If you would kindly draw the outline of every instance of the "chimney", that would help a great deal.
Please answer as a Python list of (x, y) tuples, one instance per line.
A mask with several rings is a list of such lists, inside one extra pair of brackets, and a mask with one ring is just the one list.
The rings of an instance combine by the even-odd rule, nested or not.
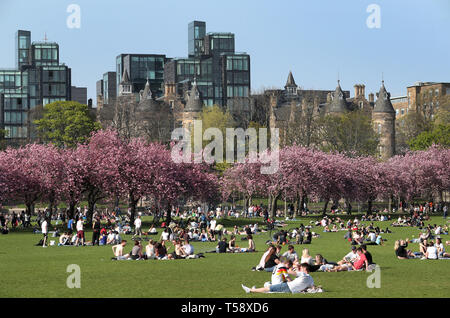
[(365, 85), (363, 84), (362, 83), (360, 87), (361, 89), (361, 96), (364, 97), (365, 97)]
[(357, 84), (354, 85), (355, 92), (354, 94), (356, 99), (359, 95), (359, 85)]
[(374, 101), (374, 95), (375, 94), (371, 93), (367, 96), (369, 97), (369, 102), (373, 103)]

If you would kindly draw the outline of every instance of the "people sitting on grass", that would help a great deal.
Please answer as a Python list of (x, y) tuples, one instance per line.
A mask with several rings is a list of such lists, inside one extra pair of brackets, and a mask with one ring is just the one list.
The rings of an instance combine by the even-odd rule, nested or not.
[(297, 277), (293, 280), (289, 280), (278, 284), (271, 284), (270, 286), (259, 288), (251, 288), (241, 285), (246, 293), (267, 293), (271, 292), (284, 293), (299, 293), (304, 292), (310, 289), (314, 288), (314, 280), (310, 275), (309, 264), (298, 264), (296, 267), (296, 271), (289, 271), (289, 274), (295, 275)]
[(301, 263), (306, 263), (310, 265), (312, 265), (314, 264), (314, 260), (312, 258), (309, 253), (309, 249), (305, 248), (302, 252), (302, 256), (300, 262)]
[(282, 253), (282, 257), (284, 257), (293, 262), (298, 260), (298, 255), (296, 251), (295, 250), (293, 245), (289, 245), (288, 248), (288, 249), (283, 255)]
[(142, 248), (140, 241), (136, 240), (135, 239), (134, 245), (130, 254), (130, 257), (132, 260), (143, 259)]
[(367, 270), (369, 265), (368, 262), (366, 255), (361, 247), (360, 247), (356, 249), (356, 250), (358, 257), (354, 262), (350, 261), (326, 270), (328, 272), (338, 272), (342, 271), (361, 270), (365, 269)]
[(70, 234), (68, 232), (64, 232), (59, 238), (59, 241), (58, 246), (60, 246), (71, 245), (71, 241), (72, 235), (68, 235)]
[(415, 258), (415, 257), (414, 253), (410, 250), (407, 250), (408, 244), (407, 242), (410, 241), (407, 239), (405, 240), (399, 240), (395, 241), (394, 247), (395, 253), (398, 259), (406, 259)]
[(338, 261), (338, 263), (336, 264), (340, 265), (345, 264), (349, 262), (354, 262), (358, 257), (358, 255), (356, 251), (357, 250), (356, 246), (351, 246), (351, 251), (342, 258), (342, 260)]
[(112, 250), (114, 254), (114, 257), (112, 257), (112, 260), (124, 260), (128, 259), (129, 255), (130, 254), (123, 254), (124, 250), (125, 245), (126, 247), (127, 241), (125, 240), (121, 240), (123, 241), (119, 244), (112, 246)]
[(164, 260), (168, 259), (167, 252), (167, 250), (165, 246), (165, 242), (163, 239), (161, 242), (157, 242), (155, 245), (155, 258), (159, 260)]
[(310, 266), (310, 270), (311, 272), (320, 271), (328, 271), (326, 270), (331, 269), (338, 264), (334, 263), (332, 263), (327, 261), (321, 254), (316, 254), (314, 264)]
[(145, 258), (148, 259), (154, 259), (156, 258), (155, 249), (155, 242), (153, 240), (149, 240), (148, 244), (146, 245)]
[(428, 259), (437, 260), (438, 258), (438, 250), (433, 241), (430, 241), (427, 246), (427, 248), (422, 259)]
[(438, 257), (441, 258), (450, 258), (450, 253), (448, 253), (446, 252), (443, 244), (441, 238), (436, 238), (436, 241), (435, 246), (437, 249), (438, 253)]
[(281, 283), (286, 282), (291, 279), (290, 278), (288, 274), (288, 271), (292, 268), (293, 264), (293, 262), (287, 258), (285, 257), (281, 257), (280, 260), (280, 264), (276, 265), (272, 272), (271, 279), (271, 281), (265, 283), (264, 286), (265, 287), (272, 285), (280, 284)]
[(276, 265), (280, 264), (279, 257), (277, 254), (277, 247), (273, 245), (272, 244), (269, 248), (268, 252), (264, 259), (264, 271), (271, 272), (272, 272)]
[(227, 238), (225, 237), (223, 237), (221, 241), (220, 240), (217, 246), (215, 251), (218, 253), (226, 253), (228, 248)]

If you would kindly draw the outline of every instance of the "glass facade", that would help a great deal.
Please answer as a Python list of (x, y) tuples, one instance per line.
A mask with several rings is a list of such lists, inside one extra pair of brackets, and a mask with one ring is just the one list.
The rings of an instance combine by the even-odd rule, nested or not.
[(250, 56), (244, 53), (235, 53), (235, 35), (232, 33), (206, 33), (206, 22), (194, 21), (188, 25), (188, 58), (178, 58), (168, 62), (164, 75), (167, 82), (174, 82), (177, 84), (178, 92), (182, 97), (189, 84), (195, 79), (202, 98), (205, 105), (211, 105), (216, 104), (220, 106), (226, 106), (230, 99), (237, 97), (249, 97), (250, 91)]
[(59, 64), (59, 47), (57, 43), (41, 42), (37, 42), (31, 43), (31, 31), (18, 30), (16, 34), (16, 70), (0, 70), (0, 128), (7, 130), (7, 139), (23, 139), (28, 137), (28, 111), (38, 105), (44, 105), (56, 101), (70, 100), (71, 96), (70, 88), (71, 84), (71, 70), (67, 66)]
[(152, 93), (159, 97), (163, 95), (164, 69), (166, 59), (165, 55), (147, 54), (121, 54), (116, 59), (116, 93), (118, 94), (119, 85), (122, 79), (122, 76), (125, 69), (127, 70), (132, 86), (133, 92), (136, 93), (144, 89), (147, 79), (149, 80)]
[(30, 64), (30, 53), (31, 37), (31, 33), (30, 31), (18, 30), (16, 34), (16, 65), (17, 69), (19, 69), (24, 65)]
[(188, 53), (189, 57), (195, 57), (204, 54), (204, 39), (206, 31), (206, 23), (201, 21), (194, 21), (188, 24)]

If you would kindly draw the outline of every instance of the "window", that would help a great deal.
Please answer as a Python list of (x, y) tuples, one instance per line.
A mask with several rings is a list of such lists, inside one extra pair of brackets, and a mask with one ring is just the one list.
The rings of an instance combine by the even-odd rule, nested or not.
[(24, 49), (28, 48), (27, 42), (27, 37), (25, 36), (20, 36), (19, 39), (19, 49)]

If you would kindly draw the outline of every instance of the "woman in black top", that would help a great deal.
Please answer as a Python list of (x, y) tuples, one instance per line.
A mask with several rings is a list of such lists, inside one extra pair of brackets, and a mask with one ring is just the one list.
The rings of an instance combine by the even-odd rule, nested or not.
[(279, 258), (276, 254), (276, 248), (275, 246), (271, 246), (269, 254), (266, 257), (265, 261), (264, 270), (268, 272), (272, 272), (275, 266), (280, 263)]
[(414, 258), (414, 256), (410, 250), (406, 250), (406, 248), (408, 245), (408, 243), (402, 240), (397, 240), (394, 247), (396, 256), (399, 258), (397, 259), (405, 259)]

